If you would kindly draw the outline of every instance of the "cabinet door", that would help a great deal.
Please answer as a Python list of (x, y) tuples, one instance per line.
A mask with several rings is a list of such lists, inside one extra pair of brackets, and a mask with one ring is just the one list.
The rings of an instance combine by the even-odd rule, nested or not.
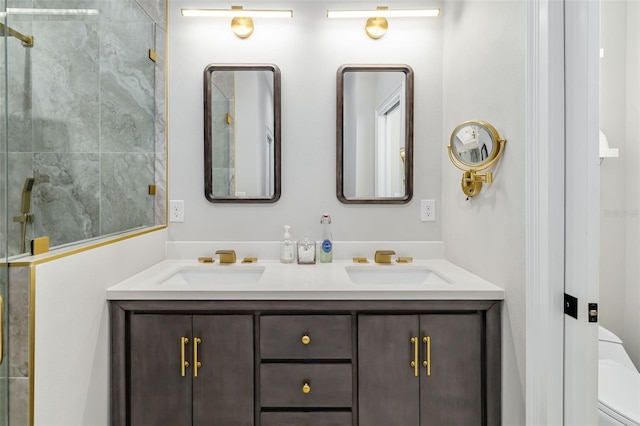
[(198, 358), (202, 365), (198, 369), (198, 376), (193, 378), (193, 426), (252, 426), (254, 422), (254, 354), (253, 315), (203, 315), (193, 317), (193, 337), (202, 339), (197, 348)]
[(190, 340), (184, 351), (190, 354), (191, 338), (191, 315), (164, 315), (132, 314), (130, 320), (130, 358), (128, 362), (130, 369), (130, 417), (128, 423), (132, 426), (156, 426), (162, 424), (176, 426), (188, 426), (192, 425), (191, 408), (191, 370), (187, 369), (184, 378), (181, 374), (181, 337), (186, 337)]
[(367, 426), (419, 426), (419, 377), (415, 376), (414, 369), (410, 364), (414, 359), (414, 347), (410, 340), (413, 337), (418, 337), (419, 324), (417, 315), (359, 315), (358, 320), (358, 374), (359, 424)]
[[(482, 391), (483, 358), (482, 353), (482, 316), (479, 312), (472, 314), (436, 314), (422, 315), (420, 319), (421, 331), (420, 335), (422, 356), (420, 378), (420, 404), (421, 426), (467, 426), (483, 424)], [(425, 336), (430, 336), (430, 376), (422, 365), (427, 356), (426, 344), (422, 341)]]

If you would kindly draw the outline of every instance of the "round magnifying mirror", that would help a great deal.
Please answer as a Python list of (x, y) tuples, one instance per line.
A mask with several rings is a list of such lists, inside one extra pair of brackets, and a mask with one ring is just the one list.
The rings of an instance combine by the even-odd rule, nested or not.
[(452, 132), (448, 149), (450, 159), (455, 166), (464, 172), (461, 183), (463, 193), (469, 197), (474, 197), (480, 193), (483, 183), (493, 183), (493, 172), (480, 172), (493, 166), (500, 158), (504, 150), (506, 140), (501, 138), (495, 128), (487, 122), (474, 120), (461, 123)]
[(497, 156), (499, 149), (499, 136), (497, 131), (491, 124), (480, 121), (467, 121), (459, 125), (453, 130), (450, 142), (451, 150), (456, 159), (470, 168), (478, 170), (483, 168), (484, 165), (490, 162)]

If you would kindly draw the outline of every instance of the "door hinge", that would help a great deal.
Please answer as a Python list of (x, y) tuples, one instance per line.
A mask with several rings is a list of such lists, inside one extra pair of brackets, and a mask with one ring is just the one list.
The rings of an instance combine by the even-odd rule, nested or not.
[(564, 313), (578, 320), (578, 299), (575, 297), (565, 293), (564, 296)]
[(598, 322), (598, 304), (596, 303), (589, 303), (588, 306), (588, 319), (590, 323), (593, 323)]

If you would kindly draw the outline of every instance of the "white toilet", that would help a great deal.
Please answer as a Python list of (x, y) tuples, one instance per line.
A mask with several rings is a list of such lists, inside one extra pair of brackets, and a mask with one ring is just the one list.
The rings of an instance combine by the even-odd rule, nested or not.
[(612, 332), (600, 326), (599, 331), (599, 426), (640, 426), (640, 374), (623, 347), (622, 340)]

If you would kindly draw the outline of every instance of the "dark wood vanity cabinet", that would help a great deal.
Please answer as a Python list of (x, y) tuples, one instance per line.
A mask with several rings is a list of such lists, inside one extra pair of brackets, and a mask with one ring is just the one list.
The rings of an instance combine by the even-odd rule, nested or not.
[(112, 387), (113, 402), (112, 424), (144, 426), (170, 425), (174, 426), (209, 425), (254, 426), (254, 405), (253, 394), (254, 384), (253, 315), (191, 315), (146, 313), (133, 311), (126, 315), (126, 329), (112, 330), (114, 338), (121, 340), (114, 344), (114, 349), (120, 348), (121, 352), (112, 362)]
[(384, 426), (395, 424), (410, 426), (462, 426), (483, 425), (483, 333), (483, 313), (469, 313), (409, 315), (360, 315), (358, 322), (358, 340), (359, 360), (358, 367), (360, 423), (369, 426)]
[(500, 346), (500, 301), (112, 301), (110, 305), (112, 333), (112, 394), (111, 425), (306, 426), (364, 426), (501, 425)]

